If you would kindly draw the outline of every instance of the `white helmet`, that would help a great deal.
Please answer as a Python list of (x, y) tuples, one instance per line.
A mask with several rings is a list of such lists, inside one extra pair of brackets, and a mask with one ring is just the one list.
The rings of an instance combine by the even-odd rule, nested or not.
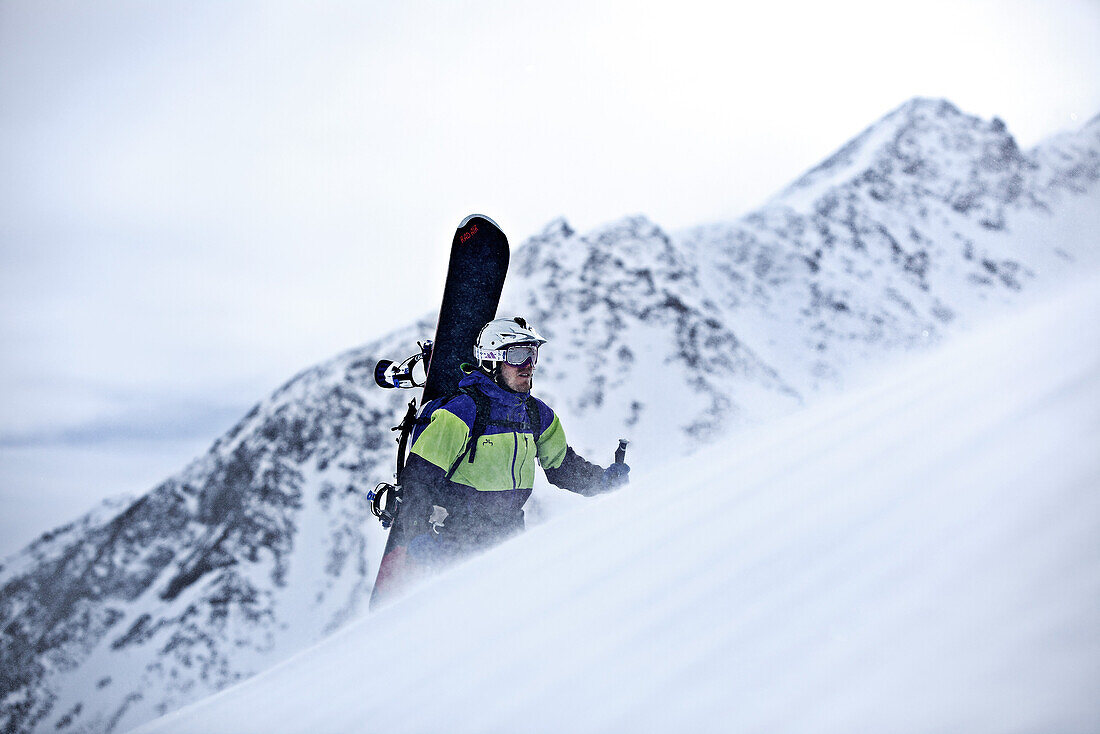
[(478, 363), (490, 369), (496, 369), (503, 362), (522, 364), (526, 357), (518, 362), (509, 358), (509, 347), (534, 346), (533, 354), (527, 353), (537, 361), (537, 348), (548, 341), (542, 336), (521, 317), (513, 318), (499, 318), (487, 323), (480, 331), (474, 345), (474, 356)]

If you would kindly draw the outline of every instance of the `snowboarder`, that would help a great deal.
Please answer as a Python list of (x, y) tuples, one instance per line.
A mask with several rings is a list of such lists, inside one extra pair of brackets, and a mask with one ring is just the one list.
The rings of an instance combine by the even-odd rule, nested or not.
[(540, 347), (548, 342), (522, 318), (496, 318), (481, 329), (473, 349), (476, 364), (463, 364), (458, 394), (432, 401), (424, 407), (412, 436), (412, 447), (402, 475), (409, 500), (402, 513), (413, 512), (426, 520), (425, 530), (409, 542), (408, 558), (422, 569), (436, 568), (472, 552), (490, 547), (525, 528), (523, 506), (533, 490), (536, 459), (552, 484), (587, 496), (611, 490), (628, 483), (629, 466), (617, 461), (605, 469), (584, 460), (568, 445), (560, 421), (552, 409), (530, 394)]

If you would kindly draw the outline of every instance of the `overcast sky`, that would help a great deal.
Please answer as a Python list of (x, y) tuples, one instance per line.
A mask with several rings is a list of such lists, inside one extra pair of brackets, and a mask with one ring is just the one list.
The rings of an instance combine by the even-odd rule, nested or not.
[(1024, 148), (1100, 113), (1100, 1), (1032, 1), (705, 3), (465, 1), (362, 3), (90, 2), (3, 0), (0, 17), (0, 388), (0, 555), (117, 491), (144, 491), (202, 449), (254, 403), (295, 372), (435, 308), (453, 228), (470, 211), (491, 214), (517, 244), (560, 215), (581, 230), (642, 212), (667, 229), (738, 217), (912, 95), (947, 97), (968, 113), (1003, 118)]

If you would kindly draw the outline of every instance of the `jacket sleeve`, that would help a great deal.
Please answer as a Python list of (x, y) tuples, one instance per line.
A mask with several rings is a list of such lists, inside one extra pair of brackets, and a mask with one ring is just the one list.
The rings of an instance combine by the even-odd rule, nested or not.
[(397, 526), (403, 531), (403, 537), (396, 540), (398, 544), (404, 545), (417, 535), (427, 531), (426, 521), (432, 505), (446, 505), (448, 483), (446, 476), (453, 462), (464, 450), (469, 433), (469, 427), (464, 420), (445, 408), (439, 408), (432, 413), (428, 424), (416, 438), (401, 473), (403, 504), (400, 511), (404, 520)]
[(539, 461), (549, 482), (557, 486), (586, 496), (590, 496), (604, 491), (602, 480), (604, 469), (583, 459), (568, 445), (559, 420), (555, 413), (549, 425), (543, 432), (537, 444)]
[(446, 474), (454, 461), (464, 451), (471, 427), (460, 417), (446, 408), (440, 407), (431, 414), (429, 423), (416, 439), (409, 454), (418, 456), (440, 469)]
[(446, 494), (446, 472), (423, 458), (417, 454), (410, 454), (402, 471), (402, 485), (407, 491), (403, 492), (407, 501), (413, 499), (422, 501), (415, 503), (429, 508), (432, 504), (440, 504), (442, 499)]
[(400, 510), (401, 522), (393, 527), (402, 534), (395, 539), (395, 543), (402, 546), (407, 545), (413, 538), (427, 531), (427, 521), (432, 505), (441, 504), (441, 498), (445, 496), (446, 472), (426, 460), (417, 454), (411, 453), (401, 473), (402, 503)]
[(603, 480), (604, 469), (583, 459), (572, 448), (567, 446), (565, 456), (558, 467), (551, 469), (543, 469), (548, 480), (557, 486), (585, 496), (591, 496), (604, 491)]

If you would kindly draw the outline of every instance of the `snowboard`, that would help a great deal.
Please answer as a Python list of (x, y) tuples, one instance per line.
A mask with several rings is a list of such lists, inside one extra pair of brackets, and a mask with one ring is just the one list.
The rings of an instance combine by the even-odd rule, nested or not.
[[(421, 408), (431, 400), (458, 393), (462, 362), (473, 362), (473, 346), (480, 329), (495, 317), (509, 262), (509, 246), (506, 236), (495, 222), (486, 216), (474, 214), (465, 218), (457, 228), (452, 243), (442, 301), (421, 401)], [(413, 511), (398, 514), (389, 531), (386, 546), (368, 606), (373, 610), (397, 596), (416, 571), (407, 556), (408, 542), (427, 529), (425, 513)], [(403, 485), (399, 469), (396, 483), (402, 487), (402, 508), (411, 510), (418, 504)]]

